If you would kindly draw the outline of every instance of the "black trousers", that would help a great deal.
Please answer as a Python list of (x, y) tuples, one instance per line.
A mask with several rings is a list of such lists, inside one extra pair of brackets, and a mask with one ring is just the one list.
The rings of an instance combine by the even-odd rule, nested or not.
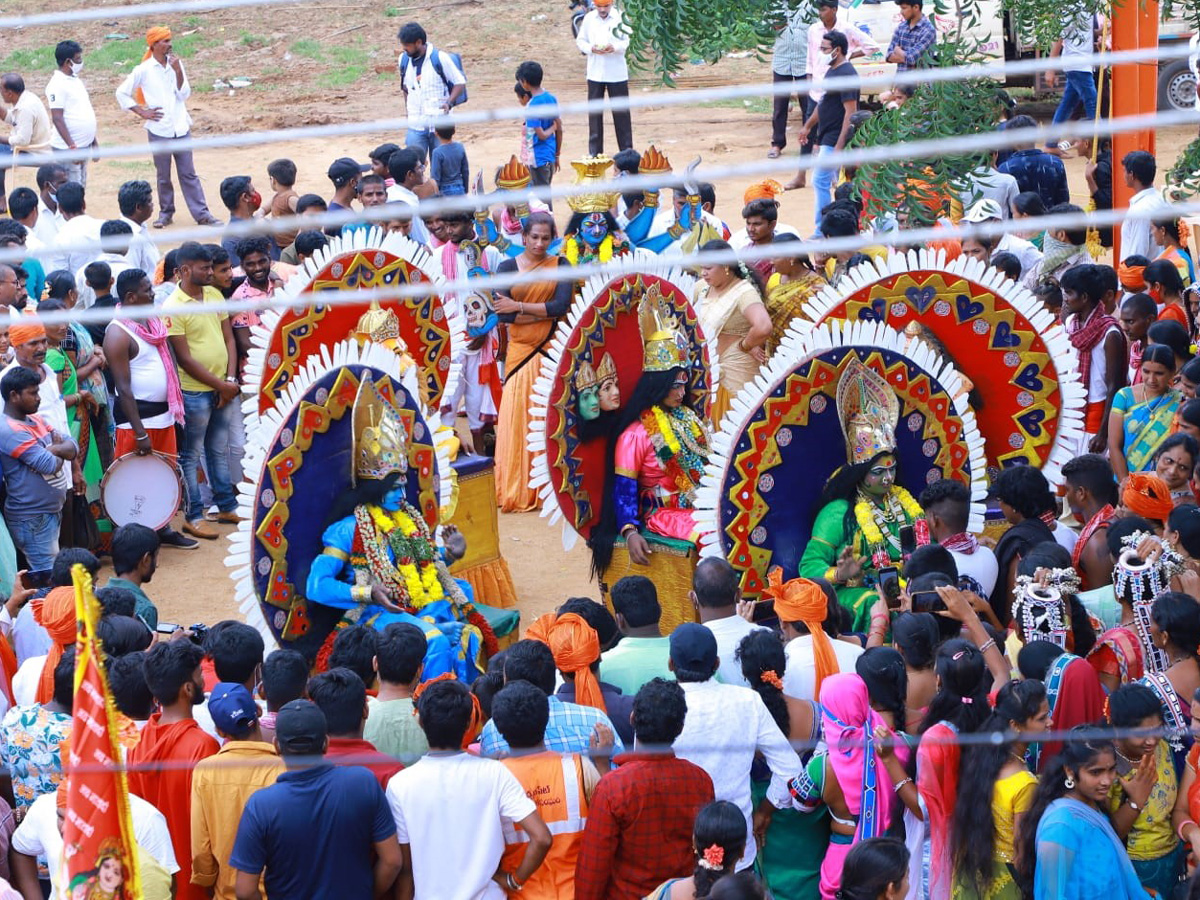
[[(794, 96), (803, 115), (807, 111), (807, 96), (802, 94), (780, 94), (773, 96), (772, 131), (771, 146), (783, 150), (787, 145), (786, 132), (791, 101)], [(797, 85), (808, 80), (808, 74), (800, 76), (785, 75), (772, 71), (773, 83), (777, 85), (782, 82), (790, 82)], [(811, 142), (801, 150), (806, 153), (811, 152)]]
[[(629, 96), (628, 82), (598, 82), (587, 80), (587, 97), (590, 102), (603, 98), (606, 91), (610, 99), (625, 98)], [(633, 145), (631, 119), (630, 111), (613, 109), (612, 115), (618, 150), (630, 149)], [(601, 108), (589, 113), (589, 154), (594, 156), (603, 154), (604, 133), (603, 126), (603, 112)]]

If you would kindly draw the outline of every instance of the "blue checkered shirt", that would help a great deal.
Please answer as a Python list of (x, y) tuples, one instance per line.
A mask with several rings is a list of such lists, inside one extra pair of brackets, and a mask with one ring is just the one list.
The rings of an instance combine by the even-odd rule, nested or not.
[[(547, 750), (563, 753), (586, 753), (589, 748), (589, 742), (596, 724), (604, 725), (611, 730), (615, 742), (613, 750), (614, 755), (624, 752), (624, 746), (612, 722), (605, 713), (593, 707), (563, 701), (555, 696), (549, 696), (549, 718), (545, 733), (544, 743)], [(510, 749), (508, 743), (499, 733), (493, 721), (489, 720), (483, 730), (480, 741), (482, 755), (494, 758)]]
[(903, 21), (897, 26), (890, 43), (885, 58), (898, 48), (905, 52), (905, 62), (896, 65), (897, 73), (929, 64), (929, 51), (936, 39), (936, 30), (931, 20), (923, 15), (914, 27)]
[(1070, 196), (1064, 164), (1059, 158), (1036, 148), (1018, 150), (998, 166), (998, 171), (1013, 175), (1021, 192), (1035, 192), (1040, 195), (1047, 209), (1061, 203), (1069, 202)]

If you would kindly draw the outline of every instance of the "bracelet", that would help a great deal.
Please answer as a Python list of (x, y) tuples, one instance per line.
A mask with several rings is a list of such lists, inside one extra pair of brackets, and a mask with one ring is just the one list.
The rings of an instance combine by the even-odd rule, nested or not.
[(519, 314), (524, 314), (525, 311), (523, 302), (518, 301), (518, 310)]
[(351, 598), (355, 603), (368, 602), (371, 598), (371, 588), (366, 585), (355, 585), (351, 587)]
[(737, 342), (738, 349), (745, 353), (750, 353), (750, 348), (746, 347), (744, 341), (744, 337)]
[(824, 574), (824, 579), (833, 584), (838, 584), (837, 567), (829, 567)]
[(1187, 841), (1187, 838), (1184, 836), (1183, 831), (1188, 825), (1196, 826), (1197, 824), (1193, 819), (1186, 819), (1177, 827), (1177, 833), (1181, 841)]
[(983, 643), (985, 644), (980, 645), (979, 649), (981, 653), (986, 653), (987, 650), (991, 648), (996, 647), (996, 643), (995, 639), (990, 639)]
[(620, 531), (619, 533), (622, 538), (626, 537), (627, 534), (638, 529), (638, 525), (635, 523), (627, 523)]
[(507, 885), (510, 890), (517, 892), (523, 891), (524, 883), (517, 881), (513, 873), (508, 871), (505, 876)]
[(135, 441), (140, 441), (144, 439), (148, 439), (148, 435), (144, 433), (135, 435)]
[(910, 777), (906, 777), (894, 785), (894, 792), (898, 794), (903, 787), (908, 784), (912, 784), (914, 780)]

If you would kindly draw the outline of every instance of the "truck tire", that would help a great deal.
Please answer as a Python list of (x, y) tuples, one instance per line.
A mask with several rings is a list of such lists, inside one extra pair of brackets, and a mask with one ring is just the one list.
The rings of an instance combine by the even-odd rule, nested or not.
[(1187, 60), (1180, 59), (1163, 66), (1159, 69), (1157, 106), (1159, 110), (1194, 111), (1197, 89), (1196, 77), (1189, 68)]

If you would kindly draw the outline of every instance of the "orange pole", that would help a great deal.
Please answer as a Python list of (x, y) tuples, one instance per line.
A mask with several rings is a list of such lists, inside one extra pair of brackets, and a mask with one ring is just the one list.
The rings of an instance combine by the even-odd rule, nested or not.
[[(1133, 115), (1151, 114), (1157, 110), (1157, 63), (1152, 60), (1141, 63), (1131, 63), (1113, 66), (1111, 72), (1112, 108), (1111, 115), (1114, 120)], [(1132, 50), (1158, 47), (1159, 6), (1157, 0), (1120, 0), (1112, 9), (1112, 51)], [(1120, 161), (1128, 153), (1135, 150), (1155, 151), (1155, 133), (1151, 128), (1140, 131), (1118, 134), (1113, 137), (1113, 204), (1115, 209), (1127, 208), (1133, 192), (1126, 186)], [(1121, 254), (1119, 228), (1114, 228), (1114, 265), (1121, 263)]]

